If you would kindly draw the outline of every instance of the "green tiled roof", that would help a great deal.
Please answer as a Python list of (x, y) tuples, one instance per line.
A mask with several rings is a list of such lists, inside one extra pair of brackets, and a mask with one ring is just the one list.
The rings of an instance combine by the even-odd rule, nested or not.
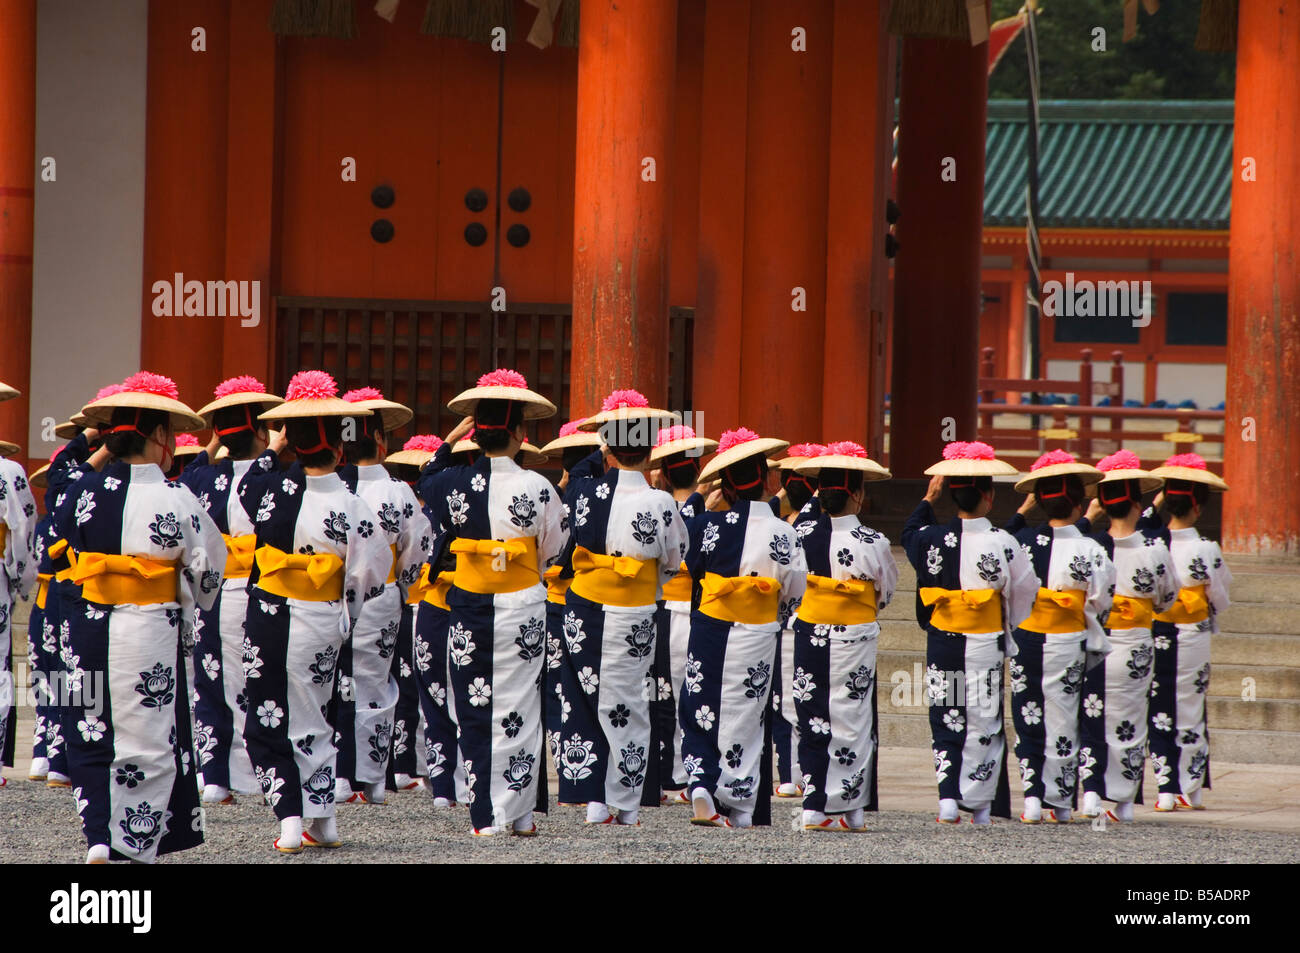
[[(1232, 101), (1042, 101), (1039, 110), (1040, 226), (1130, 229), (1228, 229), (1232, 171)], [(1024, 226), (1027, 110), (1025, 101), (996, 100), (989, 102), (986, 143), (985, 224), (991, 226)]]

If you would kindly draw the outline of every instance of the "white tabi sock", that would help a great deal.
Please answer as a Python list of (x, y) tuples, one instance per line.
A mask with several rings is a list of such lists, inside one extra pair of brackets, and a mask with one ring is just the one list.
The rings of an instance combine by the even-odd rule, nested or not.
[(1062, 808), (1055, 808), (1054, 811), (1056, 818), (1059, 823), (1069, 823), (1072, 819), (1072, 809), (1068, 807)]
[(302, 819), (299, 815), (282, 819), (281, 824), (281, 834), (279, 838), (280, 846), (291, 849), (301, 846), (302, 840), (301, 836), (303, 827)]
[(515, 831), (529, 831), (533, 828), (535, 823), (534, 818), (534, 813), (530, 811), (514, 821), (512, 826)]
[(1024, 802), (1023, 818), (1028, 821), (1040, 821), (1042, 816), (1042, 800), (1036, 797), (1025, 797)]
[(88, 864), (107, 863), (109, 859), (109, 845), (98, 844), (90, 847), (87, 854), (86, 863)]
[(619, 825), (630, 826), (637, 826), (639, 819), (639, 809), (633, 809), (631, 810), (619, 810), (617, 814), (616, 821)]
[(1097, 792), (1087, 791), (1084, 795), (1083, 805), (1081, 811), (1081, 815), (1085, 817), (1096, 817), (1102, 812), (1101, 797)]
[(846, 821), (851, 828), (861, 828), (865, 826), (865, 809), (859, 808), (847, 812), (846, 817)]
[(1171, 793), (1159, 793), (1157, 799), (1157, 803), (1156, 807), (1160, 810), (1165, 811), (1172, 811), (1175, 807), (1175, 796)]
[(1186, 796), (1188, 801), (1195, 807), (1201, 806), (1202, 800), (1203, 788), (1198, 788), (1190, 794)]
[(338, 836), (336, 816), (314, 818), (309, 822), (308, 831), (317, 842), (324, 843), (331, 843), (338, 840)]
[(345, 778), (336, 778), (335, 801), (340, 803), (345, 801), (353, 795), (353, 790), (349, 781)]
[(51, 770), (47, 774), (47, 783), (55, 783), (66, 784), (70, 783), (70, 776)]
[(703, 813), (706, 818), (710, 818), (717, 814), (716, 806), (712, 796), (707, 789), (700, 787), (695, 787), (691, 793), (691, 799), (698, 812), (701, 807), (700, 802), (703, 802)]
[(734, 828), (751, 828), (753, 825), (753, 817), (752, 812), (745, 811), (733, 810), (729, 818)]
[(805, 809), (802, 813), (802, 822), (805, 827), (810, 826), (819, 826), (827, 820), (827, 814), (818, 811)]
[(611, 814), (606, 804), (602, 802), (592, 801), (587, 806), (586, 819), (588, 823), (601, 823), (610, 818)]
[(204, 803), (219, 803), (227, 798), (230, 794), (229, 789), (216, 784), (210, 784), (203, 787), (202, 799)]
[(44, 779), (48, 773), (50, 766), (49, 758), (40, 757), (32, 760), (28, 775), (30, 779)]
[(1131, 822), (1134, 817), (1134, 802), (1118, 802), (1116, 805), (1116, 816), (1123, 822)]
[(939, 805), (939, 819), (948, 822), (955, 822), (959, 816), (959, 806), (956, 799), (945, 798), (940, 800)]
[(977, 826), (986, 826), (991, 824), (991, 820), (990, 815), (992, 806), (987, 803), (972, 810), (972, 823)]
[(381, 804), (385, 803), (386, 793), (385, 782), (378, 782), (365, 785), (365, 795), (368, 802), (374, 804)]
[(435, 809), (451, 808), (452, 803), (447, 797), (435, 797), (433, 800), (433, 805)]

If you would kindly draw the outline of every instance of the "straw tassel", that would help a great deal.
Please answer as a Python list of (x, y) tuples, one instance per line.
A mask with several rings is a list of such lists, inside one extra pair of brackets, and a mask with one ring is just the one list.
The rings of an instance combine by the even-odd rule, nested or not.
[(354, 0), (275, 0), (272, 10), (270, 26), (273, 33), (282, 36), (352, 38), (357, 36)]
[(1198, 30), (1194, 46), (1199, 51), (1218, 52), (1232, 52), (1236, 49), (1238, 14), (1238, 0), (1202, 0)]
[(939, 37), (966, 38), (971, 34), (964, 0), (894, 0), (890, 15), (889, 29), (892, 34), (913, 37)]
[(513, 4), (507, 0), (428, 0), (421, 31), (425, 34), (464, 39), (484, 43), (492, 42), (492, 29), (504, 26), (508, 36), (511, 32)]

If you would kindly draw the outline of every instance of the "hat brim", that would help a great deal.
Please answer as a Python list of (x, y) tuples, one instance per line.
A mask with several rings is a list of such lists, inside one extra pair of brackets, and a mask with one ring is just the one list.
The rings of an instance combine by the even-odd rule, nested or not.
[(1020, 472), (1012, 465), (1002, 460), (970, 459), (952, 459), (941, 461), (926, 469), (923, 475), (932, 476), (967, 476), (971, 477), (994, 476), (1018, 476)]
[[(523, 466), (535, 466), (546, 462), (549, 458), (544, 451), (529, 442), (525, 441), (520, 448), (524, 455)], [(461, 438), (452, 448), (452, 453), (456, 454), (469, 451), (481, 452), (479, 445), (473, 440), (469, 438)]]
[(434, 451), (413, 450), (401, 450), (388, 454), (383, 463), (388, 464), (410, 465), (421, 467), (434, 455)]
[(21, 392), (9, 385), (0, 382), (0, 402), (15, 399), (21, 396)]
[(1103, 472), (1103, 477), (1097, 484), (1116, 482), (1126, 482), (1132, 480), (1139, 480), (1141, 492), (1146, 493), (1159, 489), (1163, 484), (1163, 479), (1153, 476), (1149, 471), (1133, 468), (1131, 469), (1117, 469)]
[(40, 489), (45, 489), (48, 485), (48, 472), (50, 468), (50, 464), (46, 463), (31, 473), (28, 477), (28, 482), (30, 486)]
[(178, 458), (193, 457), (204, 451), (205, 448), (201, 446), (186, 446), (184, 447), (177, 447), (173, 453), (173, 457)]
[(1203, 470), (1196, 468), (1177, 466), (1163, 466), (1152, 469), (1151, 475), (1166, 481), (1173, 480), (1204, 483), (1216, 492), (1223, 492), (1228, 490), (1229, 486), (1222, 478), (1208, 470)]
[(766, 461), (766, 454), (783, 450), (789, 446), (789, 442), (773, 438), (760, 437), (733, 446), (716, 454), (700, 473), (699, 481), (702, 482), (719, 475), (727, 468), (754, 455), (764, 455)]
[(190, 432), (204, 429), (206, 425), (203, 419), (185, 404), (177, 400), (156, 394), (124, 391), (94, 401), (82, 407), (82, 414), (90, 425), (105, 425), (110, 423), (114, 410), (121, 408), (160, 411), (169, 414), (173, 432)]
[(391, 432), (410, 422), (414, 418), (413, 410), (399, 403), (385, 399), (376, 399), (353, 402), (353, 406), (363, 407), (380, 416), (384, 432)]
[(579, 430), (587, 432), (598, 432), (603, 425), (613, 422), (623, 422), (644, 420), (659, 421), (660, 425), (680, 423), (680, 415), (671, 411), (647, 407), (621, 407), (606, 411), (601, 411), (586, 418), (578, 426)]
[(18, 444), (8, 441), (0, 440), (0, 454), (7, 456), (12, 456), (18, 453), (22, 449)]
[(526, 388), (496, 385), (471, 388), (457, 395), (447, 405), (453, 412), (469, 416), (474, 416), (479, 401), (487, 399), (512, 401), (524, 404), (524, 419), (529, 420), (546, 418), (554, 415), (558, 411), (553, 403), (537, 393)]
[(579, 431), (556, 438), (546, 444), (541, 448), (541, 452), (548, 454), (559, 452), (575, 447), (590, 447), (594, 449), (599, 446), (601, 442), (598, 434)]
[(72, 420), (57, 424), (54, 430), (54, 435), (60, 439), (68, 440), (76, 436), (80, 429), (85, 424), (79, 424)]
[(287, 400), (258, 415), (258, 420), (284, 420), (298, 418), (325, 417), (355, 417), (370, 416), (372, 411), (336, 397), (329, 398), (306, 398), (295, 400)]
[(703, 456), (714, 452), (718, 445), (718, 441), (711, 438), (699, 437), (690, 437), (666, 442), (652, 450), (649, 458), (652, 463), (657, 463), (676, 454), (683, 453), (696, 456)]
[(831, 454), (809, 458), (793, 458), (797, 461), (792, 468), (798, 472), (816, 475), (823, 469), (833, 469), (856, 470), (862, 472), (864, 481), (874, 482), (892, 479), (892, 473), (875, 461), (868, 458), (836, 454)]
[(230, 394), (212, 401), (200, 408), (196, 413), (204, 419), (207, 426), (211, 426), (213, 416), (217, 411), (236, 406), (251, 405), (259, 406), (264, 411), (283, 403), (283, 398), (272, 394), (253, 392), (241, 392)]
[(1087, 464), (1077, 462), (1071, 463), (1052, 464), (1033, 471), (1015, 483), (1016, 492), (1030, 492), (1038, 481), (1043, 479), (1061, 476), (1074, 475), (1078, 476), (1085, 487), (1100, 482), (1104, 476), (1103, 472)]

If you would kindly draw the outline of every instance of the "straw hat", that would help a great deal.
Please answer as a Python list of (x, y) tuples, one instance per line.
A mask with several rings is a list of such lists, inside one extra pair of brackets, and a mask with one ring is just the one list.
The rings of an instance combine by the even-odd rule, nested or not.
[(47, 462), (31, 473), (28, 477), (29, 486), (39, 489), (45, 489), (48, 485), (48, 481), (47, 477), (51, 464)]
[(248, 374), (230, 378), (218, 384), (214, 391), (215, 399), (198, 410), (198, 414), (203, 417), (207, 425), (211, 426), (215, 412), (229, 407), (245, 405), (253, 405), (263, 410), (268, 410), (284, 401), (278, 396), (267, 393), (264, 384)]
[(193, 435), (188, 433), (184, 433), (176, 435), (176, 447), (173, 456), (178, 459), (197, 456), (204, 449)]
[(580, 430), (591, 432), (600, 431), (605, 424), (635, 421), (651, 421), (656, 431), (660, 425), (676, 423), (680, 421), (679, 415), (671, 411), (651, 408), (647, 398), (639, 392), (631, 389), (620, 389), (614, 391), (603, 400), (602, 410), (586, 418), (578, 425)]
[(530, 420), (550, 417), (556, 413), (555, 405), (539, 394), (527, 388), (527, 382), (523, 375), (508, 369), (497, 369), (481, 376), (476, 386), (457, 395), (447, 406), (454, 412), (470, 416), (474, 416), (479, 400), (491, 399), (512, 401), (524, 404), (524, 420)]
[(121, 408), (162, 411), (169, 415), (172, 431), (185, 432), (200, 430), (207, 425), (190, 407), (178, 400), (178, 391), (175, 383), (165, 376), (145, 371), (140, 371), (126, 379), (115, 392), (99, 397), (82, 408), (82, 414), (87, 420), (89, 425), (102, 425), (110, 423), (114, 410)]
[(971, 442), (955, 441), (945, 445), (943, 452), (944, 459), (923, 471), (926, 476), (965, 476), (974, 477), (1008, 475), (1018, 475), (1019, 471), (1010, 464), (995, 458), (995, 449), (986, 443), (975, 441)]
[(796, 472), (817, 476), (823, 469), (861, 470), (864, 482), (873, 482), (891, 479), (892, 473), (868, 457), (865, 448), (855, 442), (843, 441), (827, 445), (822, 455), (800, 459), (795, 457), (792, 467)]
[(346, 392), (343, 396), (344, 400), (370, 410), (380, 416), (382, 429), (386, 432), (393, 431), (409, 422), (413, 417), (413, 411), (404, 405), (384, 398), (379, 390), (369, 387), (365, 387)]
[(293, 376), (286, 391), (286, 400), (259, 415), (259, 420), (273, 420), (316, 417), (354, 417), (369, 416), (373, 411), (340, 399), (337, 386), (331, 375), (321, 370), (308, 370), (299, 372)]
[(659, 431), (656, 447), (651, 451), (649, 459), (653, 463), (658, 463), (676, 454), (686, 453), (697, 457), (714, 452), (718, 446), (718, 441), (709, 438), (697, 436), (693, 428), (683, 425), (675, 425)]
[(1141, 468), (1139, 458), (1132, 451), (1120, 450), (1099, 460), (1096, 468), (1104, 474), (1098, 485), (1106, 483), (1139, 480), (1141, 492), (1146, 493), (1158, 489), (1163, 483), (1162, 479)]
[(0, 455), (9, 456), (16, 454), (21, 450), (20, 446), (9, 441), (0, 440)]
[[(535, 466), (546, 462), (549, 458), (545, 452), (531, 443), (524, 440), (520, 448), (524, 454), (523, 466)], [(479, 445), (468, 436), (457, 441), (452, 448), (452, 453), (457, 454), (469, 451), (480, 451)]]
[(768, 459), (769, 467), (779, 469), (794, 469), (804, 461), (825, 454), (827, 450), (826, 445), (814, 443), (801, 443), (790, 445), (786, 452), (786, 456), (778, 460)]
[(1038, 481), (1046, 478), (1071, 475), (1077, 475), (1085, 486), (1100, 482), (1103, 477), (1102, 472), (1096, 468), (1077, 460), (1072, 453), (1062, 450), (1052, 450), (1041, 455), (1031, 467), (1030, 474), (1017, 482), (1015, 488), (1017, 492), (1032, 492)]
[(1170, 457), (1165, 463), (1151, 471), (1151, 476), (1163, 479), (1167, 481), (1174, 480), (1203, 483), (1209, 486), (1211, 490), (1218, 492), (1226, 491), (1230, 488), (1222, 478), (1208, 470), (1206, 462), (1198, 453), (1185, 453)]
[(443, 440), (435, 435), (414, 435), (406, 441), (401, 449), (386, 456), (384, 460), (385, 464), (397, 464), (423, 466), (443, 444)]
[(699, 479), (703, 482), (719, 475), (730, 466), (752, 456), (784, 450), (789, 446), (788, 442), (773, 438), (765, 438), (746, 428), (742, 427), (734, 430), (724, 432), (718, 444), (718, 452), (702, 470)]
[(54, 429), (54, 435), (60, 439), (68, 440), (76, 436), (80, 429), (86, 425), (83, 423), (78, 423), (74, 418), (57, 425)]
[(21, 392), (11, 386), (0, 381), (0, 401), (4, 401), (17, 398), (21, 396)]
[(548, 454), (559, 452), (572, 447), (589, 447), (594, 448), (600, 446), (601, 441), (598, 434), (579, 430), (580, 425), (584, 422), (582, 417), (568, 422), (561, 426), (558, 436), (541, 448), (542, 452)]

